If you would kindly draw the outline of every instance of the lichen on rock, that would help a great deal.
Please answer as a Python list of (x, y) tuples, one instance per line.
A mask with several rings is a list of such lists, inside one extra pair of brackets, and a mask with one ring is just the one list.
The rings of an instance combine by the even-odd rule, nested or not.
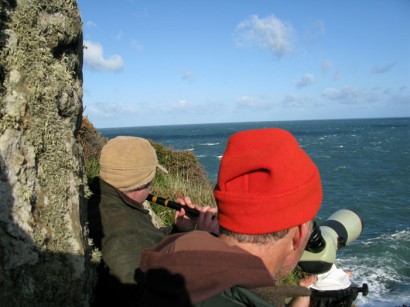
[(92, 252), (87, 237), (84, 191), (86, 183), (82, 149), (76, 138), (81, 123), (82, 109), (82, 25), (76, 0), (0, 1), (0, 99), (0, 200), (0, 305), (6, 301), (9, 306), (26, 305), (44, 306), (49, 304), (70, 306), (87, 305), (89, 298), (93, 275), (90, 265)]

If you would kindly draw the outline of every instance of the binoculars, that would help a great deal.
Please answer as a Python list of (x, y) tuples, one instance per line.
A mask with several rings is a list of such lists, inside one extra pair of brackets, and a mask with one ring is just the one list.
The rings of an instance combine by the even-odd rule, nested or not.
[(321, 274), (329, 271), (336, 260), (336, 253), (338, 249), (347, 245), (359, 237), (363, 230), (363, 223), (361, 219), (354, 211), (347, 209), (341, 209), (332, 214), (326, 221), (319, 226), (314, 222), (313, 230), (305, 249), (299, 262), (299, 265), (303, 271), (313, 274)]

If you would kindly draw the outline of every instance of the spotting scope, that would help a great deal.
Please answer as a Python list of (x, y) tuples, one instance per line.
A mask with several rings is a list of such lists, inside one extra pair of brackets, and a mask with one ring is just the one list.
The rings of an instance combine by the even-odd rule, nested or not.
[(303, 271), (313, 274), (317, 274), (317, 281), (310, 286), (311, 292), (310, 306), (314, 307), (331, 306), (350, 307), (360, 292), (365, 296), (367, 295), (369, 290), (367, 284), (363, 283), (362, 287), (354, 286), (351, 284), (349, 274), (345, 271), (336, 267), (336, 253), (338, 249), (347, 245), (359, 237), (363, 230), (363, 223), (360, 217), (354, 211), (347, 209), (341, 209), (332, 214), (326, 221), (319, 226), (315, 223), (310, 237), (304, 252), (300, 260), (299, 265)]
[(329, 271), (336, 260), (336, 253), (338, 249), (347, 245), (348, 245), (359, 237), (363, 230), (363, 223), (361, 219), (354, 211), (347, 209), (341, 209), (332, 214), (326, 221), (319, 226), (314, 222), (313, 230), (303, 254), (299, 262), (299, 265), (303, 271), (313, 274), (321, 274)]

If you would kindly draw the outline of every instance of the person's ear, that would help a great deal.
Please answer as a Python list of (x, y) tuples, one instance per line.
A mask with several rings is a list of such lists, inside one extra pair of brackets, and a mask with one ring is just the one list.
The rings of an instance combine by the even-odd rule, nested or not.
[(310, 231), (309, 222), (305, 222), (307, 223), (304, 223), (295, 227), (295, 230), (293, 234), (293, 249), (296, 250), (306, 243), (308, 238), (306, 238), (310, 235)]

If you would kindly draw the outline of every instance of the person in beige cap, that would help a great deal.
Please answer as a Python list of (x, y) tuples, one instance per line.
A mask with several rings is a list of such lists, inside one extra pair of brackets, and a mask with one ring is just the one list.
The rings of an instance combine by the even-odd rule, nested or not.
[[(119, 136), (108, 141), (102, 149), (100, 157), (100, 172), (99, 177), (95, 177), (90, 186), (93, 194), (88, 203), (88, 212), (90, 235), (96, 245), (102, 252), (102, 261), (99, 268), (99, 278), (95, 291), (97, 301), (93, 304), (115, 305), (128, 304), (137, 291), (136, 284), (134, 277), (135, 271), (139, 266), (141, 252), (146, 248), (151, 247), (172, 232), (193, 230), (197, 221), (193, 221), (184, 215), (184, 210), (176, 212), (175, 223), (174, 227), (160, 228), (155, 227), (150, 214), (143, 204), (149, 194), (149, 190), (156, 173), (157, 168), (167, 173), (166, 169), (159, 164), (155, 150), (146, 139), (137, 137)], [(218, 227), (217, 221), (211, 219), (212, 214), (200, 214), (198, 224), (203, 226), (204, 230), (215, 231)], [(191, 204), (189, 198), (185, 198), (184, 202), (188, 202), (189, 206), (205, 212), (214, 213), (215, 209), (201, 208)]]
[(123, 192), (133, 191), (146, 185), (152, 181), (158, 167), (162, 172), (169, 173), (166, 169), (158, 163), (157, 156), (155, 150), (151, 145), (148, 140), (137, 137), (132, 137), (120, 136), (112, 139), (103, 147), (100, 158), (100, 178)]

